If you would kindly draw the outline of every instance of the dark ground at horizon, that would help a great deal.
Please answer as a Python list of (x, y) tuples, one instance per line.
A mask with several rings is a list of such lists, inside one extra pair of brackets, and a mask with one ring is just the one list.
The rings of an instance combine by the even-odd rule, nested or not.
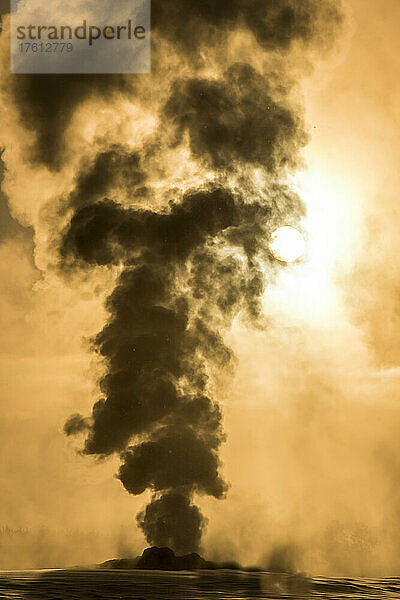
[(184, 600), (264, 600), (276, 598), (291, 598), (301, 600), (320, 598), (331, 600), (373, 600), (395, 598), (400, 598), (400, 577), (383, 579), (327, 578), (307, 578), (302, 575), (274, 574), (262, 572), (256, 573), (223, 570), (215, 571), (206, 570), (173, 572), (168, 571), (114, 570), (77, 570), (17, 571), (0, 572), (0, 598), (10, 600)]

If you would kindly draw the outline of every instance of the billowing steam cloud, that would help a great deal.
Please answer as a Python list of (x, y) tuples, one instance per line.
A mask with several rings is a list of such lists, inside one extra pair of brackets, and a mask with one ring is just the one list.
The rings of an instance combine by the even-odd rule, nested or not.
[[(75, 415), (65, 425), (68, 434), (88, 429), (84, 453), (104, 455), (120, 451), (123, 463), (117, 476), (131, 494), (140, 494), (150, 487), (155, 493), (154, 501), (138, 519), (150, 542), (169, 545), (182, 552), (197, 549), (203, 524), (199, 511), (189, 501), (194, 490), (221, 498), (227, 488), (219, 474), (218, 447), (223, 439), (220, 410), (208, 395), (208, 360), (226, 364), (231, 358), (213, 321), (219, 311), (221, 319), (231, 319), (241, 308), (256, 317), (256, 299), (263, 291), (262, 275), (253, 262), (261, 241), (254, 234), (269, 217), (270, 208), (256, 203), (247, 204), (227, 190), (217, 188), (184, 194), (181, 201), (163, 213), (123, 208), (106, 200), (84, 207), (76, 212), (64, 237), (62, 253), (66, 265), (72, 260), (92, 264), (125, 264), (107, 304), (111, 317), (93, 343), (107, 361), (108, 371), (100, 384), (104, 397), (95, 404), (91, 420)], [(243, 252), (244, 259), (221, 252), (234, 242)], [(214, 290), (208, 279), (215, 276)], [(129, 447), (131, 438), (141, 440)]]
[[(266, 286), (261, 262), (272, 261), (266, 247), (271, 229), (285, 221), (295, 220), (303, 211), (300, 200), (284, 183), (285, 175), (298, 164), (300, 150), (307, 141), (302, 115), (291, 99), (292, 82), (281, 60), (279, 72), (271, 72), (272, 61), (289, 52), (294, 44), (305, 46), (312, 41), (325, 46), (341, 19), (335, 2), (328, 0), (183, 0), (170, 3), (152, 0), (154, 53), (151, 81), (142, 76), (13, 76), (12, 91), (23, 125), (36, 134), (29, 158), (56, 173), (70, 159), (65, 134), (78, 107), (91, 97), (125, 97), (144, 106), (143, 91), (153, 90), (149, 103), (158, 127), (141, 147), (133, 149), (122, 143), (102, 148), (96, 156), (82, 161), (71, 192), (63, 199), (60, 214), (67, 221), (59, 241), (60, 270), (69, 275), (73, 270), (106, 267), (119, 272), (115, 287), (106, 304), (110, 319), (93, 341), (94, 349), (103, 357), (108, 370), (100, 382), (101, 395), (89, 417), (73, 414), (64, 426), (67, 435), (85, 433), (84, 454), (104, 456), (119, 452), (122, 462), (117, 476), (129, 493), (138, 495), (149, 489), (154, 494), (151, 502), (137, 518), (150, 544), (169, 545), (179, 553), (198, 550), (205, 520), (193, 502), (194, 492), (222, 498), (228, 488), (220, 473), (218, 450), (224, 439), (220, 409), (212, 396), (212, 370), (229, 366), (232, 356), (222, 337), (239, 314), (250, 322), (261, 323), (260, 299)], [(183, 148), (197, 177), (169, 185), (165, 177), (168, 155)], [(234, 39), (247, 42), (255, 60), (228, 50)], [(123, 196), (131, 196), (131, 204), (121, 201)], [(182, 64), (181, 73), (173, 64)]]

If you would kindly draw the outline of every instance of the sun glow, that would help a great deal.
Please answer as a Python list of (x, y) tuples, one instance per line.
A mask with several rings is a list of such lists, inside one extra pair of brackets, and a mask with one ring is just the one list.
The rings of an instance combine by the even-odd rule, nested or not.
[(313, 163), (308, 171), (297, 176), (293, 184), (306, 206), (306, 215), (301, 221), (301, 230), (306, 232), (306, 243), (299, 230), (291, 227), (282, 228), (294, 230), (299, 246), (294, 245), (295, 251), (291, 252), (291, 244), (286, 245), (286, 236), (278, 235), (280, 227), (274, 234), (269, 247), (274, 256), (283, 262), (293, 263), (293, 268), (281, 269), (274, 285), (269, 287), (264, 299), (264, 308), (267, 314), (281, 314), (282, 319), (293, 324), (303, 322), (325, 330), (338, 321), (344, 323), (344, 313), (345, 309), (341, 287), (337, 282), (346, 277), (353, 267), (361, 248), (363, 240), (363, 219), (361, 209), (362, 192), (351, 178), (329, 172), (323, 165)]
[(300, 231), (293, 227), (289, 226), (282, 226), (275, 230), (275, 231), (272, 235), (269, 247), (275, 258), (283, 262), (290, 263), (300, 259), (305, 254), (305, 241)]

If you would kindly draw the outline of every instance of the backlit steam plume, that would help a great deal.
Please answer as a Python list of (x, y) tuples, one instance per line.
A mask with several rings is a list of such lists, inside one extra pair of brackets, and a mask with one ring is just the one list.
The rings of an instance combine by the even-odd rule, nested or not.
[[(37, 135), (29, 159), (44, 165), (52, 172), (59, 171), (70, 157), (65, 134), (77, 109), (88, 98), (124, 98), (150, 108), (158, 125), (150, 137), (137, 149), (122, 142), (103, 147), (96, 156), (82, 161), (72, 190), (62, 204), (59, 216), (68, 219), (59, 241), (60, 270), (69, 275), (73, 270), (107, 267), (119, 270), (116, 286), (106, 303), (109, 319), (92, 344), (104, 359), (108, 370), (100, 382), (101, 396), (94, 405), (91, 417), (72, 415), (64, 427), (67, 435), (85, 433), (84, 454), (103, 456), (118, 453), (123, 461), (117, 475), (128, 492), (137, 496), (149, 488), (154, 496), (137, 520), (150, 544), (168, 545), (178, 552), (198, 551), (205, 520), (193, 502), (194, 492), (222, 498), (228, 488), (220, 473), (218, 450), (224, 439), (220, 409), (212, 396), (212, 369), (227, 367), (232, 357), (222, 338), (238, 315), (250, 322), (261, 323), (260, 299), (264, 291), (264, 264), (274, 261), (267, 248), (272, 228), (298, 219), (304, 210), (299, 199), (285, 184), (285, 176), (298, 165), (299, 151), (307, 141), (302, 115), (292, 98), (293, 80), (287, 57), (294, 48), (304, 50), (312, 43), (326, 47), (341, 19), (336, 3), (329, 0), (219, 0), (167, 2), (152, 0), (153, 72), (151, 76), (13, 76), (12, 87), (23, 124)], [(191, 178), (170, 182), (167, 165), (173, 155), (188, 161)]]

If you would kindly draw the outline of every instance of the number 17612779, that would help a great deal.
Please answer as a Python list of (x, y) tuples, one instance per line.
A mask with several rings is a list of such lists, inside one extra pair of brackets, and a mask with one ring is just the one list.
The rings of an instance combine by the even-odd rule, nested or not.
[(41, 42), (37, 43), (23, 42), (19, 44), (20, 53), (33, 53), (44, 52), (49, 53), (60, 52), (60, 53), (73, 51), (73, 43), (57, 42)]

